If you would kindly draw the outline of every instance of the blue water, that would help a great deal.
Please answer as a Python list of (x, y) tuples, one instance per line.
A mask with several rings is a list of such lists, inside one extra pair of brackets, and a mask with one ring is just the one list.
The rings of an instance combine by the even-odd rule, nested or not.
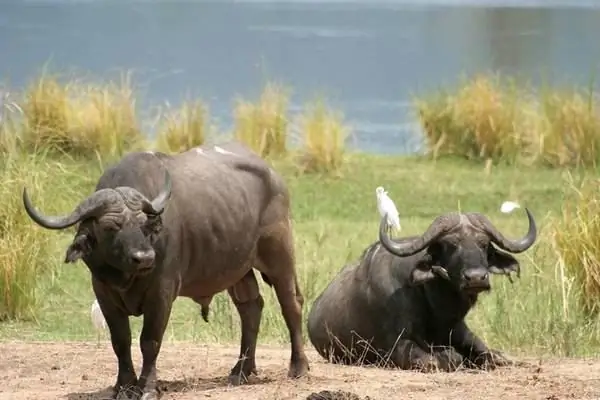
[(139, 86), (142, 114), (150, 119), (155, 107), (167, 102), (175, 105), (189, 96), (198, 96), (208, 102), (216, 124), (226, 131), (230, 126), (233, 101), (237, 95), (253, 98), (259, 94), (266, 80), (276, 80), (292, 87), (292, 114), (316, 95), (324, 94), (331, 104), (343, 111), (355, 134), (351, 146), (367, 151), (381, 153), (400, 153), (419, 150), (421, 139), (411, 103), (412, 96), (428, 92), (442, 85), (453, 85), (465, 74), (492, 70), (513, 74), (537, 82), (542, 80), (588, 86), (592, 76), (600, 71), (600, 1), (368, 1), (163, 1), (29, 1), (3, 0), (0, 5), (0, 78), (12, 88), (20, 88), (41, 71), (43, 64), (48, 63), (52, 71), (88, 73), (104, 78), (118, 77), (121, 70), (133, 70), (134, 82)]

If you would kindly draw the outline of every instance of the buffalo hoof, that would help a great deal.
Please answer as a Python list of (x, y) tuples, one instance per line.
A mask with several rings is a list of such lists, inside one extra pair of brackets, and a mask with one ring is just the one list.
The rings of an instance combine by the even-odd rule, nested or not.
[(235, 386), (241, 385), (247, 383), (249, 376), (253, 374), (257, 374), (255, 363), (249, 360), (240, 361), (232, 368), (232, 369), (228, 378), (229, 384)]
[(229, 384), (233, 386), (237, 386), (242, 385), (248, 382), (248, 376), (246, 375), (242, 372), (241, 372), (237, 374), (233, 374), (229, 375), (228, 380)]
[(157, 391), (147, 391), (149, 392), (145, 392), (140, 398), (140, 400), (156, 400), (158, 399), (158, 395)]
[(463, 365), (464, 359), (462, 355), (452, 348), (451, 348), (438, 352), (436, 355), (438, 359), (438, 363), (440, 370), (447, 372), (451, 372), (455, 371)]
[(304, 355), (296, 360), (293, 360), (290, 365), (288, 372), (288, 378), (300, 378), (306, 375), (310, 369), (308, 359)]
[(437, 357), (432, 355), (428, 355), (417, 359), (413, 361), (412, 369), (418, 370), (425, 373), (438, 372), (441, 368), (440, 363)]
[(139, 390), (136, 385), (118, 385), (113, 388), (113, 399), (118, 400), (124, 400), (137, 399), (139, 396)]
[(499, 367), (505, 367), (514, 365), (514, 362), (510, 360), (498, 351), (492, 351), (484, 353), (477, 357), (474, 361), (475, 365), (479, 368), (486, 370), (493, 370)]

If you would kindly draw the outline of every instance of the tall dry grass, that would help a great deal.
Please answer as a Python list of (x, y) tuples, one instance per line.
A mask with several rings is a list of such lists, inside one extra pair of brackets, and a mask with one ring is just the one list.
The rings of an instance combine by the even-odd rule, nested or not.
[(570, 89), (568, 90), (554, 90), (545, 92), (541, 97), (541, 124), (539, 128), (540, 152), (544, 162), (553, 166), (570, 166), (579, 165), (596, 167), (600, 158), (600, 111), (594, 93), (590, 90), (586, 93)]
[(9, 153), (13, 153), (17, 151), (19, 143), (18, 142), (17, 127), (19, 117), (22, 117), (23, 111), (10, 91), (4, 88), (0, 88), (0, 154), (5, 155)]
[(346, 139), (347, 139), (350, 133), (350, 127), (345, 124), (343, 114), (327, 107), (323, 100), (320, 99), (311, 104), (306, 104), (304, 111), (299, 117), (300, 130), (304, 140), (304, 146), (301, 152), (300, 165), (301, 170), (306, 172), (335, 173), (339, 171), (344, 161)]
[(551, 227), (554, 247), (564, 274), (566, 284), (569, 290), (575, 290), (580, 294), (577, 298), (583, 310), (589, 315), (597, 316), (600, 310), (600, 181), (595, 178), (587, 178), (577, 185), (572, 179), (568, 184), (571, 195), (565, 202), (560, 216)]
[(289, 90), (280, 84), (268, 83), (256, 103), (239, 98), (236, 101), (234, 112), (234, 135), (237, 140), (243, 142), (264, 157), (287, 155), (288, 117), (287, 111), (289, 100)]
[[(28, 319), (35, 315), (36, 304), (38, 300), (37, 293), (38, 281), (46, 276), (52, 267), (48, 262), (46, 255), (53, 246), (48, 232), (33, 225), (24, 210), (21, 197), (23, 186), (36, 190), (41, 188), (53, 180), (48, 174), (43, 160), (33, 156), (29, 157), (25, 156), (16, 158), (8, 155), (0, 163), (0, 176), (2, 183), (0, 187), (0, 252), (0, 320), (13, 319)], [(52, 201), (52, 195), (45, 199)]]
[(479, 75), (470, 80), (463, 81), (455, 91), (444, 90), (416, 101), (416, 107), (425, 137), (429, 154), (435, 158), (447, 155), (459, 156), (477, 160), (490, 160), (515, 164), (542, 164), (554, 167), (571, 166), (596, 166), (600, 149), (600, 113), (594, 94), (572, 89), (568, 91), (554, 90), (533, 91), (528, 85), (497, 75)]
[(21, 137), (23, 147), (30, 151), (43, 148), (80, 156), (87, 156), (99, 154), (106, 156), (120, 155), (131, 149), (143, 147), (144, 139), (138, 124), (135, 99), (129, 77), (124, 77), (120, 83), (111, 82), (104, 84), (90, 83), (74, 80), (63, 84), (55, 76), (43, 75), (25, 90), (21, 104), (24, 115), (24, 121)]
[(161, 151), (168, 153), (178, 153), (201, 145), (205, 142), (208, 132), (208, 121), (209, 115), (207, 106), (201, 100), (191, 100), (183, 103), (179, 109), (170, 109), (160, 117), (160, 124), (159, 131), (157, 135), (157, 148)]

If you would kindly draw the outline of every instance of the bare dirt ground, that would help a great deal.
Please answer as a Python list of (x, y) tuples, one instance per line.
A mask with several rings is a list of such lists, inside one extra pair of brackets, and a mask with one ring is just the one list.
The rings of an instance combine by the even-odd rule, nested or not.
[[(258, 376), (253, 376), (247, 386), (227, 387), (226, 377), (238, 354), (238, 346), (229, 346), (165, 343), (159, 357), (158, 372), (164, 400), (221, 399), (227, 400), (282, 399), (305, 399), (309, 394), (323, 390), (353, 392), (362, 400), (368, 395), (371, 400), (412, 399), (487, 399), (545, 399), (549, 400), (576, 399), (600, 399), (600, 360), (567, 359), (523, 360), (533, 364), (525, 367), (505, 368), (490, 372), (465, 371), (433, 374), (331, 365), (323, 360), (307, 345), (307, 349), (311, 363), (310, 377), (290, 381), (286, 376), (289, 359), (289, 347), (260, 346), (257, 352)], [(115, 381), (116, 361), (109, 343), (36, 343), (12, 342), (0, 344), (0, 399), (36, 400), (45, 399), (91, 400), (108, 398), (108, 389)], [(135, 365), (140, 365), (139, 347), (133, 344)]]

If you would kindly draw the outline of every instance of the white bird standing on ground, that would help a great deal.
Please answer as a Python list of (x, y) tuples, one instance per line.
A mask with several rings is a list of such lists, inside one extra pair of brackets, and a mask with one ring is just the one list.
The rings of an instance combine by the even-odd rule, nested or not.
[(502, 203), (500, 210), (503, 213), (509, 213), (513, 211), (514, 209), (519, 208), (520, 208), (520, 205), (518, 203), (510, 201), (506, 201)]
[(99, 331), (105, 330), (107, 327), (106, 321), (103, 314), (98, 302), (97, 298), (93, 303), (91, 309), (91, 316), (92, 322), (95, 328)]
[(382, 218), (387, 215), (387, 224), (388, 234), (390, 234), (392, 230), (400, 231), (401, 229), (399, 214), (395, 205), (393, 201), (389, 198), (387, 193), (382, 186), (376, 187), (377, 207), (379, 212)]

